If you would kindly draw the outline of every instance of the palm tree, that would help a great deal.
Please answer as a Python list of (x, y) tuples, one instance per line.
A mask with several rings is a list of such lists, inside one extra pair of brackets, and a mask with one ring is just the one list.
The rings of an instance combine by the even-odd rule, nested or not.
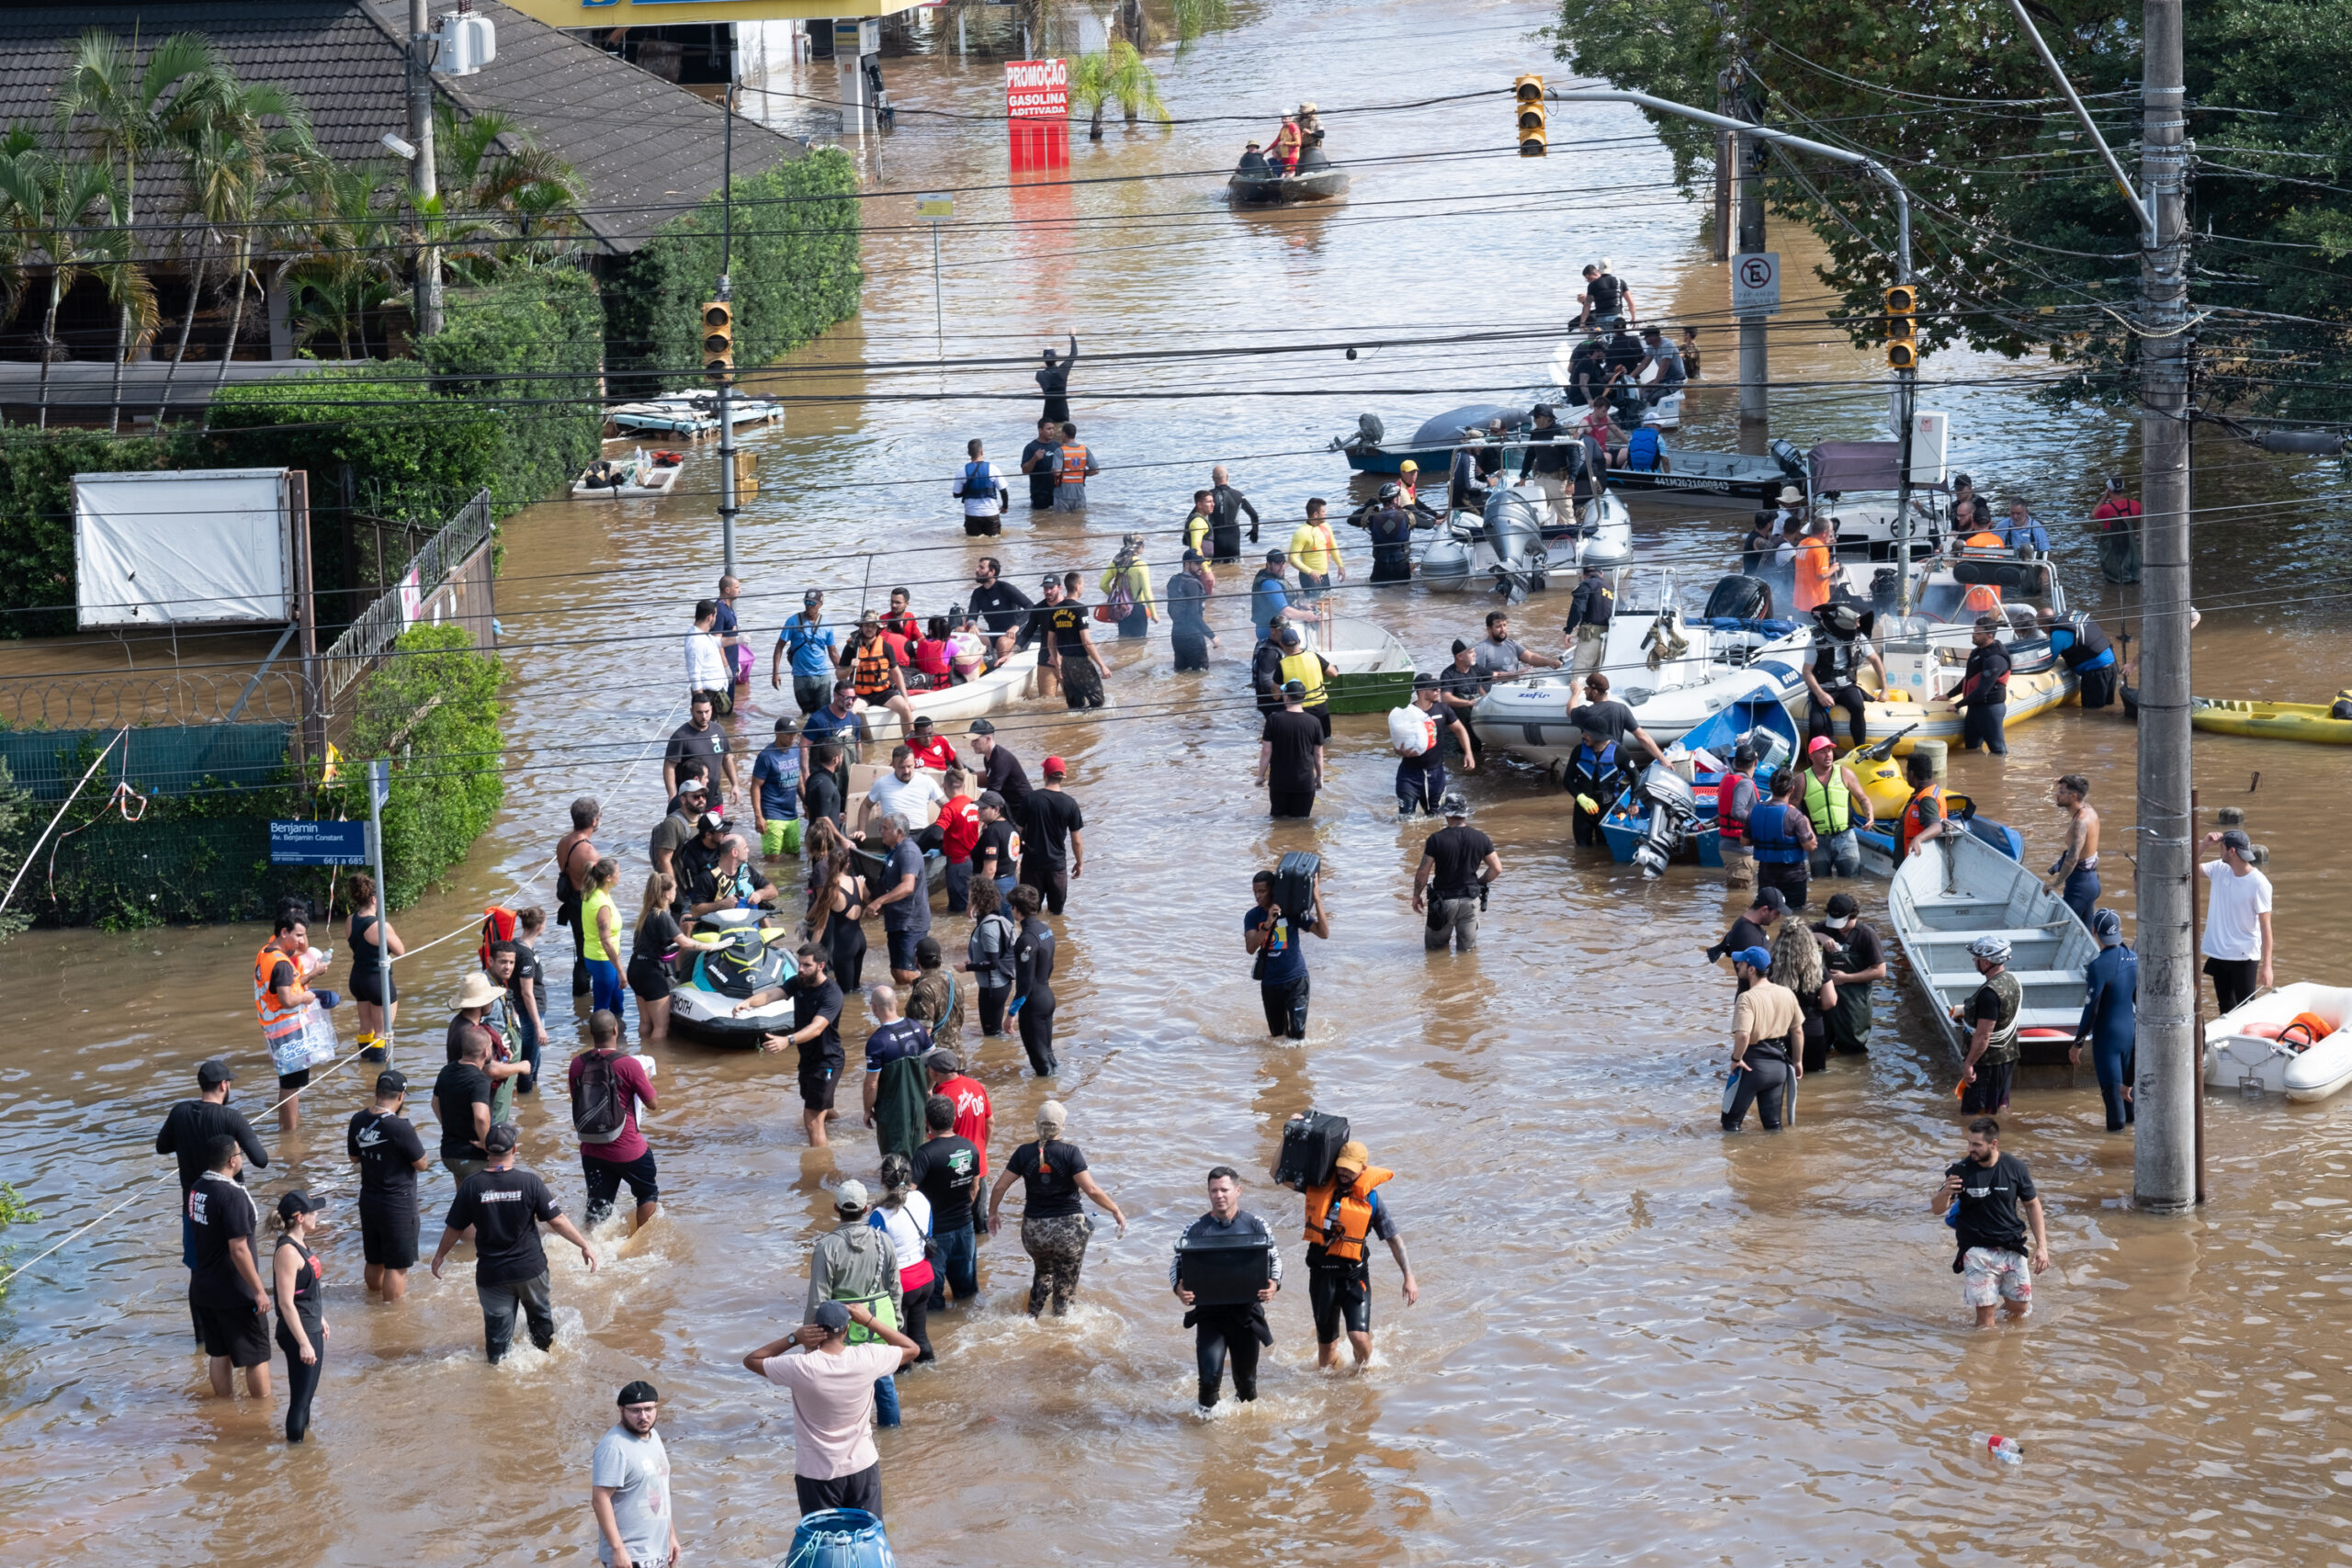
[(457, 265), (478, 280), (513, 262), (525, 265), (559, 259), (575, 247), (558, 243), (578, 231), (572, 211), (585, 197), (584, 188), (571, 167), (537, 143), (521, 121), (495, 110), (461, 117), (448, 105), (436, 108), (436, 183), (446, 194), (445, 208), (464, 209), (471, 222), (449, 221), (449, 231), (461, 243)]
[[(192, 85), (220, 74), (223, 67), (208, 39), (193, 32), (172, 35), (150, 53), (143, 67), (117, 34), (94, 28), (81, 36), (57, 96), (56, 111), (62, 138), (76, 118), (86, 116), (93, 121), (96, 153), (109, 167), (118, 171), (119, 223), (136, 237), (135, 190), (139, 166), (148, 155), (175, 145), (176, 123), (200, 97)], [(119, 428), (123, 365), (136, 353), (134, 297), (110, 281), (108, 289), (120, 306), (109, 431)], [(154, 291), (142, 274), (140, 281), (150, 302)], [(152, 321), (136, 337), (153, 335)]]
[[(215, 381), (216, 393), (225, 383), (242, 326), (258, 230), (272, 219), (286, 215), (298, 176), (321, 156), (313, 139), (306, 109), (297, 96), (277, 84), (224, 82), (210, 112), (215, 121), (211, 134), (233, 137), (234, 155), (216, 165), (222, 173), (212, 183), (213, 202), (204, 209), (213, 222), (228, 231), (237, 291)], [(264, 123), (273, 118), (281, 123), (274, 128)]]
[(1069, 89), (1073, 107), (1090, 112), (1089, 140), (1102, 141), (1103, 109), (1115, 102), (1130, 125), (1146, 117), (1164, 123), (1170, 119), (1155, 77), (1137, 50), (1123, 38), (1113, 39), (1106, 53), (1080, 56), (1070, 76)]
[(114, 255), (106, 235), (116, 227), (112, 175), (105, 165), (54, 155), (35, 144), (0, 156), (0, 199), (24, 254), (39, 252), (48, 270), (48, 300), (40, 339), (39, 425), (45, 430), (50, 366), (63, 354), (55, 338), (56, 322), (62, 299), (86, 273)]
[(341, 164), (321, 160), (302, 174), (300, 205), (282, 229), (277, 279), (299, 293), (296, 326), (302, 339), (333, 337), (343, 358), (351, 359), (353, 336), (357, 335), (360, 357), (367, 357), (365, 314), (390, 299), (399, 285), (394, 263), (401, 177), (383, 164)]

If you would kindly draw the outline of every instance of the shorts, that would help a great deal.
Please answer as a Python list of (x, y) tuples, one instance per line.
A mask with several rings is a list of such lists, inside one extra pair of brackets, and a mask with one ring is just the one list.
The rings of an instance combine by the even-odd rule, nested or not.
[(267, 1314), (254, 1309), (251, 1303), (219, 1304), (192, 1300), (191, 1305), (209, 1357), (228, 1359), (234, 1368), (246, 1369), (268, 1364), (272, 1359)]
[(282, 1095), (306, 1088), (310, 1081), (311, 1070), (307, 1066), (294, 1073), (279, 1075), (277, 1080), (279, 1089)]
[(1343, 1327), (1350, 1334), (1371, 1333), (1371, 1297), (1368, 1259), (1358, 1259), (1354, 1265), (1322, 1266), (1309, 1265), (1309, 1296), (1318, 1345), (1338, 1341)]
[(1987, 1063), (1980, 1058), (1975, 1068), (1975, 1083), (1964, 1085), (1961, 1098), (1961, 1113), (1964, 1115), (1996, 1114), (2008, 1107), (2015, 1066), (2015, 1062)]
[(803, 834), (803, 827), (797, 818), (778, 818), (771, 815), (766, 819), (762, 833), (762, 849), (764, 857), (773, 858), (799, 853)]
[(655, 1156), (650, 1149), (633, 1161), (620, 1162), (600, 1159), (582, 1152), (581, 1160), (587, 1197), (587, 1217), (592, 1224), (609, 1212), (624, 1180), (639, 1206), (659, 1201)]
[[(356, 965), (348, 982), (348, 989), (354, 999), (378, 1006), (383, 1005), (379, 982), (385, 976), (375, 964)], [(397, 1003), (399, 997), (397, 983), (395, 979), (391, 985), (393, 1003)]]
[(668, 998), (675, 987), (668, 966), (657, 957), (649, 954), (631, 957), (627, 973), (629, 988), (641, 1001), (660, 1000)]
[[(918, 943), (927, 931), (886, 929), (885, 933), (890, 970), (901, 973), (912, 973), (918, 970), (915, 950)], [(926, 893), (919, 893), (917, 897), (927, 897)]]
[(804, 1108), (809, 1111), (830, 1111), (833, 1109), (835, 1094), (842, 1066), (840, 1062), (820, 1059), (812, 1063), (804, 1061), (798, 1071), (798, 1084)]
[(1971, 1307), (1991, 1307), (2005, 1300), (2030, 1308), (2031, 1300), (2031, 1274), (2028, 1258), (2020, 1252), (1979, 1247), (1967, 1249), (1963, 1258), (1964, 1298)]
[(487, 1158), (452, 1157), (445, 1154), (441, 1157), (441, 1163), (452, 1177), (454, 1182), (460, 1185), (472, 1175), (487, 1168)]
[(978, 537), (992, 537), (1001, 535), (1001, 518), (1000, 514), (991, 513), (984, 515), (967, 514), (962, 521), (967, 536)]
[(413, 1268), (419, 1258), (419, 1215), (412, 1205), (404, 1214), (396, 1208), (379, 1208), (362, 1202), (358, 1210), (365, 1264), (399, 1270)]
[(881, 1472), (878, 1459), (876, 1463), (846, 1476), (826, 1479), (795, 1475), (797, 1500), (803, 1516), (831, 1509), (858, 1509), (880, 1518), (882, 1515)]

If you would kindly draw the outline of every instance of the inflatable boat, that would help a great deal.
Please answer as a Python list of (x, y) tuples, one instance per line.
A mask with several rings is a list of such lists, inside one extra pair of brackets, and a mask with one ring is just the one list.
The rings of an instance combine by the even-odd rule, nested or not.
[(2205, 1083), (2212, 1089), (2238, 1088), (2243, 1093), (2275, 1093), (2298, 1103), (2324, 1100), (2352, 1083), (2352, 989), (2297, 982), (2260, 994), (2205, 1027)]
[(783, 986), (797, 970), (792, 953), (799, 932), (792, 926), (763, 927), (764, 910), (722, 909), (696, 918), (681, 939), (678, 960), (685, 966), (672, 993), (671, 1030), (685, 1038), (717, 1045), (753, 1047), (770, 1033), (788, 1033), (793, 1027), (794, 1005), (788, 997), (738, 1016), (735, 1007), (756, 992)]

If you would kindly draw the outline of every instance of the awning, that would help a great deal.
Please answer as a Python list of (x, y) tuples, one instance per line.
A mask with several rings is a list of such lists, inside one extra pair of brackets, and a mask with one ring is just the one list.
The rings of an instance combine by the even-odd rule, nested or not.
[(1896, 442), (1822, 442), (1809, 450), (1810, 485), (1815, 494), (1864, 491), (1894, 491), (1901, 487), (1901, 445)]

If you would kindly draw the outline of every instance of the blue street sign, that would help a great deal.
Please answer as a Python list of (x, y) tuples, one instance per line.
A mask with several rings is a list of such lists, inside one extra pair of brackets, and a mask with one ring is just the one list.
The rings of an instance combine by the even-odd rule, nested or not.
[(365, 821), (270, 821), (270, 863), (284, 865), (364, 865), (369, 863)]

